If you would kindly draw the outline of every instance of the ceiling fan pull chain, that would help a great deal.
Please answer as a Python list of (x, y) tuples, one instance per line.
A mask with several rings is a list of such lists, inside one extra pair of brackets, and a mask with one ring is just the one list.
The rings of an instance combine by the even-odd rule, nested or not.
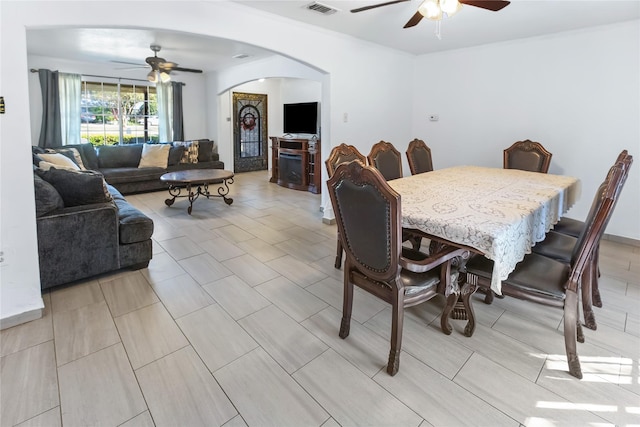
[(440, 21), (436, 21), (436, 27), (435, 34), (439, 41), (440, 39), (441, 41), (441, 23), (442, 21), (438, 20)]

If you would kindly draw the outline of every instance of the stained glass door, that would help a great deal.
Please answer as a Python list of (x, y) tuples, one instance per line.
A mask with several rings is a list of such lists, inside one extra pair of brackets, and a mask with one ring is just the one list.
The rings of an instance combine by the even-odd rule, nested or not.
[(259, 94), (239, 93), (233, 92), (234, 138), (234, 172), (243, 172), (259, 170), (266, 170), (268, 167), (267, 148), (268, 137), (267, 124), (267, 94)]

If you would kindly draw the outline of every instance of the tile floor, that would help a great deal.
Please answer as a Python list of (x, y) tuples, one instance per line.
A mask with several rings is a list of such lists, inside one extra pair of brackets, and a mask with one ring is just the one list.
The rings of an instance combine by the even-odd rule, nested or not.
[(605, 308), (596, 309), (598, 331), (585, 330), (587, 342), (578, 346), (585, 377), (580, 381), (567, 374), (562, 332), (561, 311), (508, 298), (489, 306), (474, 298), (479, 324), (472, 338), (462, 336), (463, 322), (453, 320), (454, 334), (446, 337), (438, 327), (443, 301), (440, 297), (406, 313), (400, 372), (394, 377), (387, 376), (385, 366), (389, 349), (390, 307), (363, 292), (356, 291), (351, 334), (345, 341), (337, 337), (341, 314), (342, 272), (333, 268), (337, 228), (321, 223), (320, 196), (268, 184), (267, 172), (240, 174), (232, 186), (233, 206), (227, 206), (220, 200), (198, 200), (190, 217), (184, 199), (166, 208), (164, 192), (135, 195), (127, 198), (155, 220), (154, 257), (147, 270), (120, 272), (44, 293), (45, 317), (1, 332), (1, 426), (10, 426), (344, 426), (595, 426), (640, 424), (640, 248), (604, 241), (601, 250), (601, 287)]

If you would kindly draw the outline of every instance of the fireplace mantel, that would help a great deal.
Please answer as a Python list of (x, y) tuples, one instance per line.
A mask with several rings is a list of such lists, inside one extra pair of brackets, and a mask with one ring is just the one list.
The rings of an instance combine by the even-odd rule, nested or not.
[(321, 178), (320, 161), (321, 157), (320, 144), (320, 140), (298, 139), (290, 138), (270, 137), (272, 144), (272, 175), (270, 181), (276, 183), (281, 186), (298, 190), (309, 191), (315, 194), (321, 193)]

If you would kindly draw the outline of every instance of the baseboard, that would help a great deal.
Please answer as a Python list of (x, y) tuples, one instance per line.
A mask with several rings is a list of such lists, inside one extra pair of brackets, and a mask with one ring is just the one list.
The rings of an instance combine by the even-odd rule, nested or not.
[(43, 314), (43, 308), (32, 310), (12, 316), (6, 318), (0, 319), (0, 330), (2, 330), (10, 328), (30, 321), (36, 320), (41, 318)]
[(322, 222), (325, 224), (330, 225), (335, 225), (336, 223), (336, 222), (335, 218), (330, 219), (328, 218), (322, 218)]
[(618, 236), (605, 234), (604, 236), (603, 234), (603, 239), (618, 243), (636, 247), (640, 247), (640, 240)]

